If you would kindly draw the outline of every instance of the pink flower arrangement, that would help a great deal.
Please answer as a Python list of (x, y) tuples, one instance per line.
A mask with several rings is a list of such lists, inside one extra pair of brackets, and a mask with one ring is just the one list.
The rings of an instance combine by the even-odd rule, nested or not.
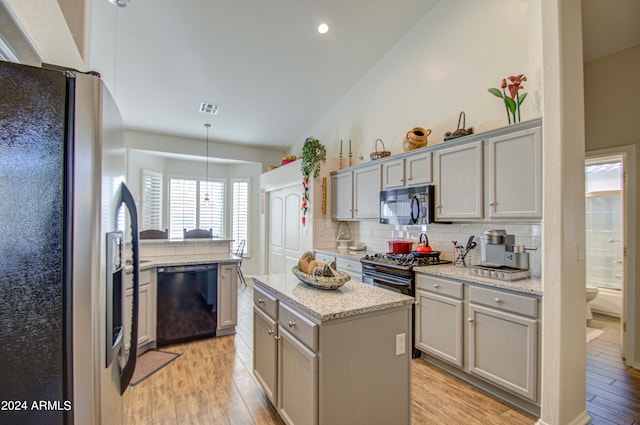
[[(503, 99), (507, 113), (509, 124), (511, 124), (512, 122), (511, 118), (513, 117), (513, 123), (516, 123), (521, 121), (520, 108), (521, 104), (525, 100), (527, 93), (519, 93), (523, 88), (522, 83), (527, 80), (526, 76), (523, 74), (512, 76), (502, 80), (500, 90), (496, 88), (489, 88), (488, 91), (497, 97)], [(506, 90), (508, 90), (508, 95)]]

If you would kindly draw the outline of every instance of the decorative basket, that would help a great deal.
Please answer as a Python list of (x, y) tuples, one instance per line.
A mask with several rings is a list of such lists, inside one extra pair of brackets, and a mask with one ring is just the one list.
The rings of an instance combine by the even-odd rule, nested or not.
[[(377, 139), (375, 143), (375, 152), (370, 153), (371, 160), (377, 160), (386, 157), (390, 156), (391, 152), (390, 151), (386, 151), (385, 148), (383, 141), (381, 139)], [(382, 150), (378, 152), (378, 143), (379, 141), (382, 145)]]
[(296, 265), (292, 269), (293, 274), (304, 283), (318, 289), (325, 289), (330, 290), (339, 288), (352, 278), (348, 273), (336, 270), (337, 276), (332, 277), (316, 276), (307, 274), (300, 271)]
[(445, 134), (444, 141), (446, 141), (473, 134), (473, 127), (468, 127), (470, 128), (465, 129), (465, 124), (466, 116), (464, 111), (462, 111), (459, 116), (458, 124), (457, 129), (453, 132), (446, 132)]

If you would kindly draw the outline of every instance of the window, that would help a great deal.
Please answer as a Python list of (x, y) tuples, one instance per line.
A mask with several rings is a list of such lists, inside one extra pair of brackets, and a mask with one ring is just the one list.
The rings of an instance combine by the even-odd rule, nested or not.
[[(212, 233), (214, 237), (223, 237), (225, 233), (224, 229), (225, 181), (209, 181), (208, 184), (204, 181), (199, 181), (201, 188), (199, 197), (200, 201), (199, 227), (205, 229), (212, 229)], [(209, 201), (204, 200), (207, 193), (209, 196)]]
[[(191, 230), (195, 228), (212, 229), (214, 237), (224, 237), (224, 180), (206, 182), (202, 180), (175, 178), (171, 178), (169, 182), (169, 226), (170, 238), (183, 238), (183, 229)], [(209, 201), (204, 200), (208, 193)]]
[[(236, 252), (238, 245), (242, 239), (247, 239), (249, 222), (249, 180), (232, 180), (232, 201), (231, 214), (232, 220), (231, 227), (231, 238), (235, 240), (232, 244), (232, 252)], [(247, 254), (248, 241), (246, 242), (243, 254)]]
[(162, 173), (148, 170), (142, 170), (142, 206), (141, 229), (155, 229), (162, 230)]

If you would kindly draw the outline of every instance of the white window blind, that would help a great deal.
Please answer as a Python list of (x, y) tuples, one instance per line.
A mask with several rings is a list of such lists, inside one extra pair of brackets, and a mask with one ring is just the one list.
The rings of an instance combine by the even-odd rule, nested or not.
[[(199, 227), (205, 229), (212, 229), (212, 235), (215, 237), (222, 237), (225, 235), (224, 228), (225, 222), (224, 218), (225, 206), (225, 181), (220, 180), (214, 181), (200, 181), (200, 191), (199, 198), (200, 202), (199, 209)], [(207, 193), (209, 196), (209, 202), (204, 201)]]
[(169, 214), (170, 222), (169, 224), (170, 238), (183, 238), (183, 229), (192, 229), (196, 228), (197, 222), (197, 181), (187, 179), (171, 178), (169, 185), (170, 194), (169, 195)]
[(151, 170), (142, 170), (143, 175), (142, 182), (143, 187), (142, 194), (142, 209), (141, 230), (150, 229), (155, 229), (162, 230), (162, 174)]
[[(249, 182), (246, 180), (234, 180), (232, 183), (232, 209), (231, 214), (232, 220), (231, 238), (235, 240), (232, 245), (232, 252), (236, 252), (238, 244), (244, 239), (248, 239), (249, 211)], [(247, 240), (243, 253), (245, 256), (248, 252), (247, 248), (249, 244)]]

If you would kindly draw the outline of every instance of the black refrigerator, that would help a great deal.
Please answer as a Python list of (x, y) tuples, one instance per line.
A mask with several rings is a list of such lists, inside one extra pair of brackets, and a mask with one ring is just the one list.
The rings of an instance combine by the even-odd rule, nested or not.
[[(122, 398), (135, 368), (136, 342), (126, 353), (124, 341), (137, 341), (138, 267), (137, 213), (133, 198), (124, 183), (125, 155), (122, 120), (115, 103), (98, 75), (53, 68), (44, 69), (0, 61), (0, 424), (121, 424), (123, 416)], [(133, 296), (132, 307), (126, 311), (124, 300), (127, 281)], [(130, 257), (132, 266), (124, 265)]]

